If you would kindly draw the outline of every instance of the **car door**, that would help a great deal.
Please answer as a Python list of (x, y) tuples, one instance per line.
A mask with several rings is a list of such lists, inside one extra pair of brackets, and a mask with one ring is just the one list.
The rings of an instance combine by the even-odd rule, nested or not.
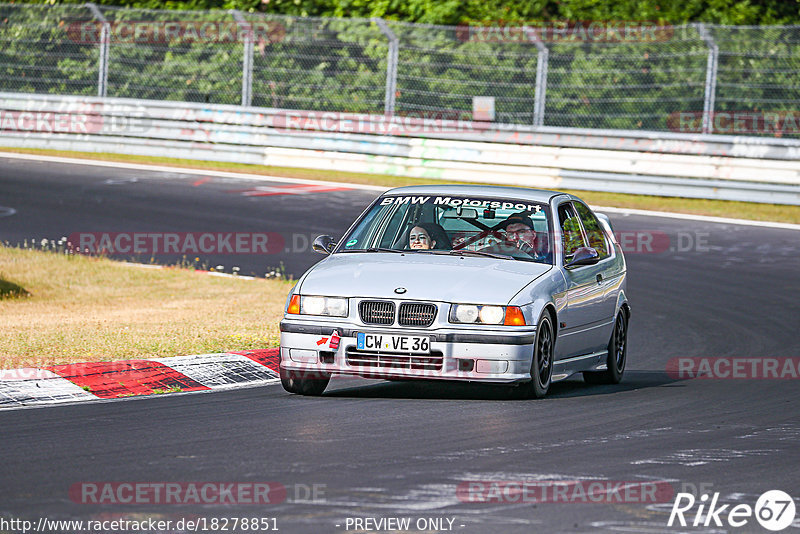
[(573, 200), (573, 204), (580, 218), (588, 240), (589, 246), (596, 249), (599, 254), (599, 261), (597, 267), (602, 270), (598, 273), (602, 277), (600, 284), (603, 288), (603, 298), (600, 311), (605, 320), (606, 328), (598, 328), (596, 332), (599, 337), (596, 342), (601, 349), (606, 347), (610, 338), (619, 295), (624, 277), (624, 265), (617, 256), (614, 248), (597, 216), (583, 203), (577, 200)]
[(601, 340), (609, 322), (609, 318), (604, 306), (605, 292), (603, 281), (608, 255), (606, 249), (606, 258), (593, 265), (586, 265), (567, 268), (577, 248), (589, 246), (589, 239), (576, 209), (570, 201), (565, 201), (558, 206), (557, 211), (561, 235), (560, 246), (561, 269), (566, 282), (566, 307), (559, 317), (559, 330), (557, 348), (559, 358), (568, 358), (598, 351), (606, 346)]

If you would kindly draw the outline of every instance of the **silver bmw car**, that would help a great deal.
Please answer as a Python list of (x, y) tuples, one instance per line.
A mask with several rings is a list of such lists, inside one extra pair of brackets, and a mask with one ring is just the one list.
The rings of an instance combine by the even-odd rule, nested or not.
[(596, 214), (576, 196), (557, 192), (507, 187), (438, 185), (405, 187), (388, 190), (367, 208), (338, 242), (329, 236), (318, 236), (313, 249), (328, 255), (299, 278), (287, 298), (284, 318), (281, 322), (280, 376), (287, 392), (320, 396), (333, 374), (376, 378), (449, 380), (504, 384), (513, 398), (544, 397), (553, 383), (580, 372), (588, 383), (619, 383), (625, 368), (630, 307), (626, 295), (626, 263), (607, 216)]

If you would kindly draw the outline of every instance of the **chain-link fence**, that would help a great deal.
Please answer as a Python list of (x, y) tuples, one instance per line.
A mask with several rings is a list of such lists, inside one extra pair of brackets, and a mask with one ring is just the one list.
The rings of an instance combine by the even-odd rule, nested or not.
[(738, 27), (695, 24), (665, 27), (627, 25), (623, 28), (597, 28), (595, 22), (562, 26), (541, 24), (488, 27), (435, 26), (366, 19), (301, 18), (232, 11), (170, 11), (114, 8), (89, 4), (52, 6), (0, 4), (0, 91), (84, 95), (214, 103), (305, 110), (412, 115), (436, 119), (480, 119), (472, 114), (479, 108), (492, 120), (503, 124), (800, 137), (800, 53), (800, 26)]
[(42, 92), (62, 94), (97, 94), (100, 46), (96, 43), (82, 43), (72, 38), (66, 30), (73, 24), (92, 21), (92, 13), (85, 7), (69, 5), (56, 8), (42, 5), (21, 6), (0, 4), (0, 90), (18, 92)]

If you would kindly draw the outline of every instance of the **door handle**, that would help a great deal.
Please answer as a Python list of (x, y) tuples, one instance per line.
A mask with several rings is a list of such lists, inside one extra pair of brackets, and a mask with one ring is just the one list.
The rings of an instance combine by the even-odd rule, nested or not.
[(603, 278), (602, 274), (598, 273), (596, 276), (596, 279), (598, 284), (602, 284)]

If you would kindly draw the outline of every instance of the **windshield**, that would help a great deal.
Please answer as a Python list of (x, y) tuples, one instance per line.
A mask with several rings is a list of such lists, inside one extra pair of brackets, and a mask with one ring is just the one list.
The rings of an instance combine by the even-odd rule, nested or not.
[(435, 254), (457, 254), (548, 263), (552, 263), (550, 241), (551, 227), (546, 204), (507, 198), (423, 195), (401, 196), (382, 196), (362, 218), (352, 231), (342, 239), (336, 253), (357, 252), (409, 252)]

